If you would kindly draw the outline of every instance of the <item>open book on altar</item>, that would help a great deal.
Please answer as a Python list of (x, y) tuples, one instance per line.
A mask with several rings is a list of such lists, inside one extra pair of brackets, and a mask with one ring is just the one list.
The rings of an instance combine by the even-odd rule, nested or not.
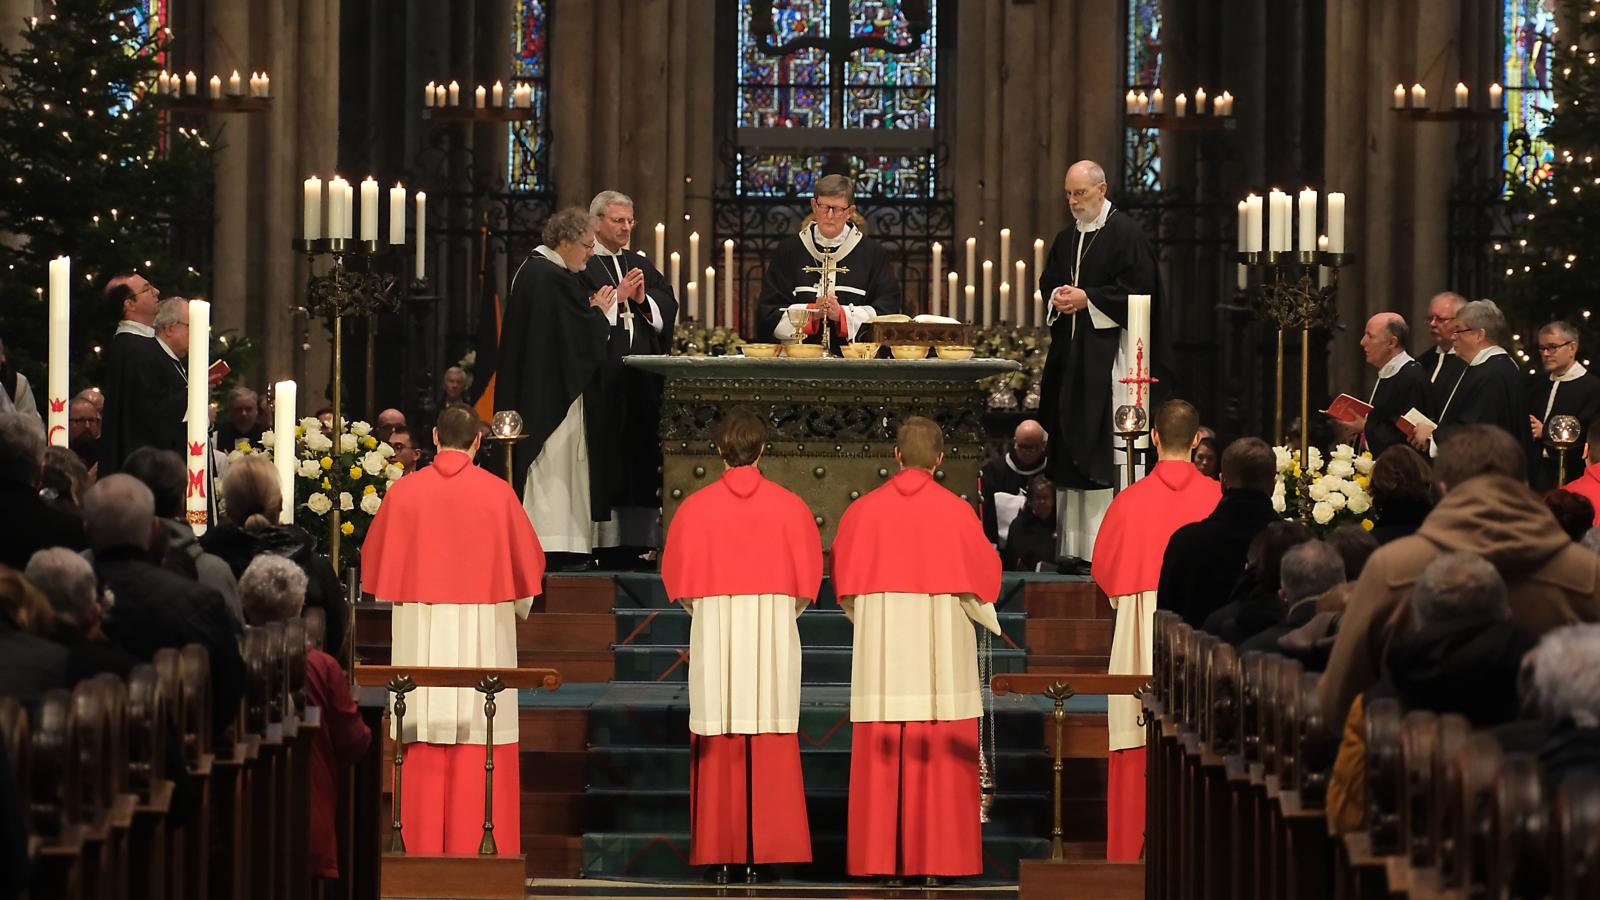
[(1354, 422), (1366, 417), (1373, 408), (1370, 404), (1364, 402), (1348, 394), (1341, 393), (1329, 406), (1323, 413), (1338, 421), (1347, 422)]
[(1414, 435), (1418, 427), (1425, 426), (1436, 429), (1438, 424), (1414, 407), (1397, 419), (1395, 423), (1397, 428), (1409, 439)]

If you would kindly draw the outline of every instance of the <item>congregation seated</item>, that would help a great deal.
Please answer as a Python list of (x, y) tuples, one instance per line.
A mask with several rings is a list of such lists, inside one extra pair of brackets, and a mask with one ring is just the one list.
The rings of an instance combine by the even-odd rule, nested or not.
[(53, 625), (48, 601), (20, 572), (0, 565), (0, 697), (10, 697), (26, 707), (35, 707), (49, 690), (70, 686), (67, 651), (47, 638)]
[(36, 552), (30, 560), (24, 576), (47, 598), (53, 614), (53, 625), (48, 637), (66, 650), (68, 680), (71, 685), (104, 672), (125, 678), (139, 662), (137, 658), (106, 639), (101, 627), (107, 606), (90, 563), (79, 554), (64, 548), (50, 548)]
[(1390, 447), (1376, 458), (1371, 475), (1370, 489), (1372, 504), (1372, 515), (1375, 525), (1371, 533), (1379, 545), (1415, 533), (1433, 507), (1435, 490), (1432, 477), (1432, 467), (1424, 455), (1407, 445), (1401, 444)]
[(1545, 635), (1528, 657), (1533, 697), (1546, 731), (1537, 753), (1548, 786), (1553, 787), (1580, 771), (1600, 775), (1600, 684), (1596, 677), (1600, 670), (1600, 624), (1582, 624), (1555, 629)]
[(1346, 524), (1334, 529), (1324, 539), (1332, 548), (1336, 550), (1343, 561), (1346, 582), (1352, 582), (1357, 580), (1367, 560), (1378, 547), (1378, 542), (1371, 531), (1358, 524)]
[(1475, 552), (1493, 564), (1507, 583), (1511, 619), (1533, 636), (1565, 624), (1600, 619), (1600, 557), (1574, 544), (1527, 483), (1527, 461), (1523, 446), (1502, 429), (1485, 424), (1454, 428), (1444, 435), (1434, 473), (1445, 494), (1415, 534), (1386, 543), (1371, 556), (1350, 596), (1319, 691), (1323, 714), (1332, 722), (1343, 722), (1353, 699), (1378, 681), (1381, 663), (1405, 612), (1412, 585), (1430, 562), (1447, 551)]
[(1510, 621), (1506, 584), (1494, 566), (1477, 554), (1456, 552), (1439, 555), (1418, 576), (1412, 590), (1409, 609), (1413, 623), (1389, 643), (1381, 678), (1351, 703), (1329, 789), (1328, 812), (1330, 827), (1340, 834), (1362, 826), (1365, 812), (1365, 709), (1380, 698), (1393, 697), (1403, 711), (1415, 710), (1463, 715), (1474, 727), (1489, 728), (1517, 718), (1521, 705), (1516, 684), (1523, 657), (1533, 645), (1532, 638)]
[(163, 569), (152, 556), (151, 544), (154, 530), (154, 496), (142, 482), (124, 473), (101, 478), (86, 496), (84, 509), (96, 575), (116, 600), (103, 621), (104, 633), (115, 643), (143, 661), (151, 661), (159, 649), (199, 644), (210, 657), (214, 729), (221, 731), (235, 718), (245, 681), (237, 637), (238, 629), (221, 595), (211, 588)]
[(39, 495), (38, 480), (42, 469), (45, 449), (45, 434), (37, 419), (14, 412), (2, 412), (0, 416), (0, 511), (0, 565), (22, 570), (34, 551), (53, 546), (65, 546), (79, 550), (86, 546), (82, 521), (78, 517), (53, 507)]
[[(305, 691), (306, 703), (321, 709), (320, 728), (312, 741), (310, 822), (309, 827), (312, 871), (320, 878), (339, 878), (338, 851), (335, 829), (335, 812), (348, 770), (365, 754), (373, 736), (359, 715), (350, 692), (349, 681), (336, 659), (321, 650), (308, 647), (306, 653)], [(245, 613), (251, 627), (257, 627), (301, 616), (308, 581), (305, 574), (296, 564), (282, 557), (266, 554), (253, 559), (238, 583)]]
[(39, 479), (40, 494), (52, 507), (80, 519), (82, 498), (91, 482), (88, 470), (77, 454), (65, 447), (46, 447)]
[(1320, 610), (1320, 603), (1326, 595), (1346, 582), (1346, 562), (1329, 541), (1311, 540), (1297, 544), (1284, 553), (1280, 567), (1278, 594), (1257, 619), (1267, 623), (1252, 634), (1247, 633), (1255, 624), (1247, 613), (1239, 615), (1232, 621), (1233, 631), (1240, 633), (1238, 638), (1220, 637), (1236, 644), (1241, 652), (1255, 650), (1283, 652), (1278, 642), (1290, 632), (1305, 627)]
[(1593, 525), (1595, 514), (1594, 503), (1587, 497), (1559, 488), (1546, 491), (1542, 497), (1543, 502), (1555, 518), (1564, 532), (1574, 541), (1580, 541)]
[(324, 611), (326, 618), (326, 647), (337, 655), (345, 639), (349, 610), (341, 585), (328, 559), (316, 552), (313, 537), (295, 524), (278, 524), (282, 501), (277, 473), (271, 462), (263, 455), (247, 455), (233, 462), (223, 481), (224, 518), (217, 526), (209, 529), (199, 542), (202, 549), (221, 558), (236, 577), (241, 577), (252, 560), (265, 553), (290, 559), (307, 574), (306, 605)]
[[(1312, 534), (1306, 526), (1296, 522), (1278, 521), (1267, 526), (1250, 542), (1244, 569), (1230, 591), (1227, 602), (1208, 616), (1203, 624), (1203, 630), (1229, 643), (1237, 645), (1262, 630), (1282, 620), (1282, 569), (1285, 556), (1291, 549), (1312, 539)], [(1342, 563), (1334, 553), (1333, 558), (1342, 573)], [(1302, 599), (1297, 595), (1290, 603)]]
[(215, 589), (224, 598), (230, 613), (241, 628), (244, 622), (237, 592), (236, 576), (225, 561), (202, 548), (192, 526), (188, 524), (186, 512), (187, 467), (182, 457), (174, 451), (145, 447), (131, 453), (122, 467), (122, 472), (136, 478), (146, 485), (154, 495), (158, 520), (165, 538), (165, 549), (161, 556), (162, 567)]

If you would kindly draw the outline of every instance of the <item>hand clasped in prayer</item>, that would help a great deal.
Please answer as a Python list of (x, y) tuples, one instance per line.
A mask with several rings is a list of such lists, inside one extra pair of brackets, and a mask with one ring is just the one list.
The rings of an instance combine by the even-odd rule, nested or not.
[(836, 323), (840, 321), (842, 313), (842, 308), (836, 295), (830, 294), (818, 299), (815, 308), (824, 313), (828, 319)]
[(1053, 291), (1051, 297), (1051, 305), (1062, 313), (1073, 314), (1087, 307), (1088, 300), (1086, 292), (1081, 289), (1071, 285), (1062, 285)]
[(618, 300), (618, 292), (615, 287), (607, 285), (600, 288), (590, 297), (591, 306), (599, 309), (608, 315)]

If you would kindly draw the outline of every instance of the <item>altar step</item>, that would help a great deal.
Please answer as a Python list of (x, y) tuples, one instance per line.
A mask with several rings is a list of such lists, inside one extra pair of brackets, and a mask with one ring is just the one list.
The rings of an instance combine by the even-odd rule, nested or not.
[[(620, 649), (630, 646), (688, 646), (693, 617), (683, 608), (661, 609), (630, 609), (618, 608), (612, 616), (582, 618), (595, 620), (592, 626), (598, 628), (602, 619), (608, 624), (614, 622), (614, 644)], [(801, 644), (808, 648), (836, 647), (849, 648), (853, 644), (854, 626), (839, 608), (811, 607), (798, 616), (797, 622)], [(999, 613), (1003, 636), (995, 639), (998, 645), (1010, 649), (1019, 649), (1027, 644), (1027, 615), (1019, 611)]]

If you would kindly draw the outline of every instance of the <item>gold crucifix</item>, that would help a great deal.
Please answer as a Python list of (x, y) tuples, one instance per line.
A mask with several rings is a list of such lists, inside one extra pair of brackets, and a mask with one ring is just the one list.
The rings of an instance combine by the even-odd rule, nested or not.
[[(837, 274), (849, 273), (850, 268), (836, 265), (833, 252), (824, 252), (820, 266), (806, 266), (801, 271), (817, 273), (819, 277), (816, 287), (816, 296), (820, 299), (834, 294)], [(831, 322), (825, 310), (822, 321), (822, 341), (824, 355), (831, 355)]]

